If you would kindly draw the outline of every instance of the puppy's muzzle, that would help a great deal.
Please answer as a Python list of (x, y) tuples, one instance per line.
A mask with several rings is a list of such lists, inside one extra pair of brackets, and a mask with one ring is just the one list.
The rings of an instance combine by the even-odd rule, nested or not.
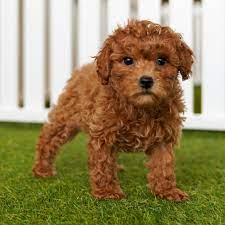
[(140, 87), (145, 89), (149, 89), (153, 86), (154, 82), (152, 77), (144, 75), (145, 76), (142, 76), (139, 80), (139, 85)]

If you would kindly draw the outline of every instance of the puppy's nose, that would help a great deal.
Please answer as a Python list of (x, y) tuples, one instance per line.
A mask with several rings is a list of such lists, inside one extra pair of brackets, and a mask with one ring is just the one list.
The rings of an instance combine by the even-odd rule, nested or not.
[(152, 77), (144, 75), (144, 76), (141, 77), (139, 81), (140, 88), (141, 87), (147, 89), (151, 88), (153, 86), (154, 82)]

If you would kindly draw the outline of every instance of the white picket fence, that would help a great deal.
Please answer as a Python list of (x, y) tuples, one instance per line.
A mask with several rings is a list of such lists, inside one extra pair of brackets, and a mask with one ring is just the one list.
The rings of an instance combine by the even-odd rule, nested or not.
[(187, 108), (185, 128), (190, 129), (225, 130), (225, 0), (202, 0), (200, 14), (196, 15), (196, 7), (200, 8), (191, 0), (170, 0), (168, 5), (161, 5), (161, 0), (0, 0), (0, 121), (35, 122), (45, 122), (49, 108), (45, 104), (50, 101), (50, 105), (54, 104), (74, 66), (79, 66), (92, 60), (91, 56), (96, 55), (102, 42), (108, 33), (111, 33), (117, 24), (124, 24), (130, 16), (142, 19), (149, 19), (155, 22), (167, 24), (182, 34), (187, 43), (194, 48), (197, 56), (197, 77), (201, 77), (202, 93), (202, 113), (195, 114), (193, 108), (193, 79), (184, 82), (185, 99), (187, 104)]

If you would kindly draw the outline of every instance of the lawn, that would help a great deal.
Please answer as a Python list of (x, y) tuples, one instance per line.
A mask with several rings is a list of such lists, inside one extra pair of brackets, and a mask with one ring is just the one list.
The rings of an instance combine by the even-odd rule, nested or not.
[(120, 201), (110, 200), (99, 201), (92, 198), (89, 192), (87, 165), (87, 156), (85, 148), (85, 135), (81, 134), (72, 142), (65, 146), (57, 161), (58, 177), (43, 180), (33, 178), (31, 172), (34, 155), (34, 147), (40, 129), (39, 125), (0, 124), (0, 225), (11, 224), (24, 224), (29, 225), (38, 224), (42, 225), (49, 224), (62, 224), (66, 225), (73, 224), (93, 224), (97, 225), (106, 224), (125, 224), (134, 225), (139, 224), (174, 225), (199, 224), (204, 225), (209, 224), (216, 225), (225, 224), (225, 133), (207, 132), (196, 132), (184, 131), (181, 149), (177, 150), (177, 165), (176, 170), (178, 186), (190, 194), (190, 201), (183, 203), (175, 203), (159, 199), (150, 194), (146, 186), (146, 170), (143, 165), (145, 158), (143, 154), (121, 154), (118, 161), (125, 166), (126, 170), (119, 175), (122, 187), (128, 198)]

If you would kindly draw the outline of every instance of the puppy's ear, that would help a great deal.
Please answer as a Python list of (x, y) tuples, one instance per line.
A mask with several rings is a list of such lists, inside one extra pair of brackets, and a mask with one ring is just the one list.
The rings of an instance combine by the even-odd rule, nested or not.
[(99, 52), (97, 56), (95, 57), (97, 69), (97, 73), (101, 80), (102, 84), (106, 85), (108, 82), (111, 72), (111, 65), (110, 56), (112, 52), (111, 46), (112, 48), (112, 41), (110, 36), (104, 43), (102, 48)]
[(178, 69), (182, 76), (183, 81), (184, 80), (186, 80), (191, 77), (190, 76), (192, 71), (192, 65), (194, 61), (194, 56), (193, 52), (189, 47), (184, 41), (180, 40), (180, 42), (177, 47), (179, 56), (179, 61), (180, 61)]

